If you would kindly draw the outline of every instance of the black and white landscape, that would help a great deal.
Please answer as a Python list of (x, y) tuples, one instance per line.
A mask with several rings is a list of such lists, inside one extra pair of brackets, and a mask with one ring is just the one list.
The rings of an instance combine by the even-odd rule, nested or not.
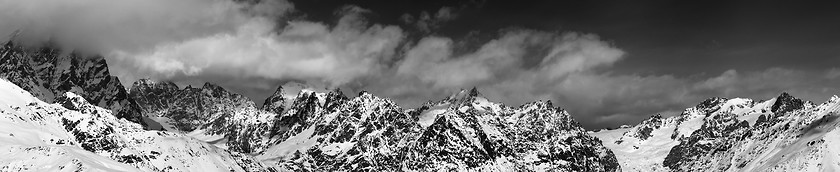
[(838, 2), (709, 1), (705, 2), (659, 1), (623, 2), (589, 1), (301, 1), (267, 0), (0, 0), (0, 171), (611, 171), (840, 171), (840, 81), (840, 14)]

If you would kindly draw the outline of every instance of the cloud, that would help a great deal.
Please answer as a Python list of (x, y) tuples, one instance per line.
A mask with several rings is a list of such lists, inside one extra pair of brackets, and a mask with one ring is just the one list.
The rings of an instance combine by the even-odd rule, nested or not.
[(49, 39), (73, 47), (99, 52), (117, 49), (128, 51), (136, 51), (151, 47), (163, 42), (177, 41), (211, 35), (221, 32), (230, 32), (260, 15), (267, 14), (269, 10), (274, 15), (285, 13), (292, 9), (291, 4), (284, 1), (263, 1), (253, 4), (243, 4), (225, 0), (180, 0), (176, 1), (164, 0), (71, 0), (28, 0), (24, 1), (12, 0), (1, 0), (0, 5), (0, 34), (6, 35), (16, 30), (22, 30), (27, 40), (34, 41)]
[[(558, 34), (529, 30), (517, 30), (504, 33), (501, 37), (485, 44), (476, 51), (459, 56), (452, 56), (453, 42), (450, 38), (430, 37), (420, 40), (418, 44), (407, 52), (405, 57), (397, 67), (397, 74), (406, 77), (416, 77), (421, 81), (430, 83), (439, 88), (454, 88), (505, 82), (530, 75), (539, 80), (554, 80), (570, 73), (583, 71), (600, 66), (607, 66), (619, 60), (624, 52), (601, 40), (596, 35), (573, 33)], [(535, 66), (528, 66), (524, 64), (527, 58), (535, 58), (539, 63)], [(529, 52), (534, 47), (548, 47), (540, 53)], [(535, 81), (526, 81), (530, 83)]]
[(134, 54), (118, 52), (116, 56), (126, 60), (133, 60), (133, 64), (137, 64), (141, 70), (152, 71), (166, 78), (178, 75), (212, 75), (222, 77), (259, 77), (273, 79), (287, 79), (317, 81), (335, 86), (343, 84), (361, 76), (366, 76), (382, 68), (383, 61), (393, 57), (397, 46), (403, 37), (401, 29), (395, 26), (369, 25), (358, 15), (358, 10), (352, 10), (341, 18), (336, 26), (330, 27), (322, 23), (303, 21), (291, 21), (279, 31), (275, 31), (274, 24), (263, 20), (254, 20), (241, 26), (234, 33), (222, 33), (206, 37), (160, 45), (147, 53)]
[(833, 68), (831, 69), (830, 69), (826, 72), (825, 77), (829, 79), (835, 79), (839, 77), (840, 77), (840, 68)]
[[(307, 21), (286, 16), (295, 10), (294, 5), (286, 1), (168, 0), (25, 0), (0, 0), (0, 34), (7, 34), (19, 29), (25, 30), (25, 40), (37, 41), (49, 38), (64, 44), (105, 54), (113, 72), (128, 84), (139, 78), (148, 77), (185, 83), (216, 82), (248, 95), (256, 100), (269, 95), (280, 82), (296, 81), (328, 87), (343, 87), (354, 91), (367, 90), (410, 107), (441, 98), (461, 89), (476, 87), (488, 98), (513, 106), (536, 100), (550, 100), (570, 111), (578, 121), (589, 127), (603, 127), (635, 123), (655, 113), (675, 113), (713, 96), (763, 98), (771, 98), (784, 91), (805, 99), (818, 101), (838, 92), (838, 69), (819, 72), (778, 68), (754, 71), (728, 70), (712, 75), (700, 74), (689, 76), (654, 74), (613, 73), (611, 67), (626, 58), (627, 52), (594, 34), (517, 29), (502, 29), (496, 37), (484, 42), (469, 41), (477, 45), (462, 45), (465, 41), (430, 34), (444, 23), (456, 19), (459, 15), (457, 10), (445, 6), (433, 13), (422, 12), (417, 19), (409, 15), (405, 19), (411, 28), (369, 22), (364, 16), (374, 11), (350, 5), (336, 9), (337, 22), (333, 23)], [(407, 29), (418, 29), (426, 33), (410, 38)]]

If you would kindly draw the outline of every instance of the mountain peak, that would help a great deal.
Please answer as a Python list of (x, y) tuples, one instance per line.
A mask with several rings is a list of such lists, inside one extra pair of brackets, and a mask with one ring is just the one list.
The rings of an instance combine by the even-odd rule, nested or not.
[(329, 94), (337, 94), (344, 95), (341, 89), (336, 87), (337, 88), (335, 88), (331, 90), (330, 90)]
[(476, 87), (474, 87), (468, 90), (462, 89), (459, 91), (451, 95), (442, 101), (453, 103), (469, 102), (473, 101), (476, 97), (480, 97), (481, 94), (478, 91)]
[(216, 91), (216, 90), (220, 91), (224, 91), (225, 89), (222, 87), (215, 84), (209, 82), (205, 82), (203, 86), (202, 87), (203, 89), (208, 90), (212, 90)]
[(282, 85), (278, 86), (273, 94), (267, 98), (265, 100), (261, 108), (263, 110), (276, 113), (276, 114), (280, 114), (284, 111), (286, 102), (290, 100), (286, 100), (285, 93)]
[(788, 93), (787, 92), (783, 92), (777, 97), (781, 99), (782, 98), (791, 99), (795, 99), (795, 97), (794, 97)]
[(776, 102), (772, 105), (771, 110), (773, 112), (778, 113), (782, 113), (802, 108), (805, 103), (803, 100), (796, 98), (792, 96), (786, 92), (781, 93), (776, 99)]
[(174, 83), (170, 81), (156, 81), (148, 78), (144, 78), (134, 82), (131, 87), (136, 87), (140, 86), (147, 87), (157, 87), (164, 88), (172, 90), (177, 90), (178, 86)]
[(336, 89), (333, 89), (329, 92), (328, 92), (326, 96), (329, 102), (329, 99), (344, 99), (344, 100), (348, 99), (344, 93), (338, 88), (334, 88)]
[(360, 97), (367, 95), (371, 96), (370, 95), (370, 93), (368, 91), (364, 90), (363, 90), (359, 92), (358, 95)]
[(275, 90), (273, 94), (274, 95), (282, 96), (284, 93), (284, 89), (282, 85), (281, 85), (279, 86), (275, 89)]
[(476, 97), (480, 95), (480, 94), (477, 89), (478, 88), (474, 87), (473, 88), (469, 90), (468, 96), (472, 97)]
[(697, 108), (702, 109), (706, 109), (714, 107), (720, 104), (725, 103), (727, 99), (726, 98), (718, 97), (712, 97), (705, 100), (696, 106)]
[(138, 80), (133, 83), (133, 85), (140, 85), (138, 84), (146, 85), (153, 84), (157, 82), (149, 78), (142, 78)]
[(324, 105), (325, 109), (332, 110), (339, 106), (339, 105), (344, 103), (345, 101), (349, 100), (339, 88), (335, 88), (327, 94)]
[(3, 46), (9, 48), (9, 47), (13, 47), (15, 46), (15, 42), (14, 44), (13, 39), (8, 40), (10, 41), (5, 42)]

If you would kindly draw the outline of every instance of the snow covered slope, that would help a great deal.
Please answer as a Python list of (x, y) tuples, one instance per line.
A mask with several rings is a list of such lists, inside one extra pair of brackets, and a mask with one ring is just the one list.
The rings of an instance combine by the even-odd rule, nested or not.
[(831, 133), (837, 133), (838, 123), (837, 117), (839, 100), (836, 96), (827, 102), (819, 105), (797, 99), (784, 92), (778, 97), (765, 101), (755, 102), (749, 99), (737, 98), (732, 99), (718, 98), (711, 98), (694, 107), (685, 110), (681, 115), (663, 119), (657, 115), (631, 128), (614, 130), (604, 130), (591, 133), (605, 141), (605, 146), (613, 150), (625, 171), (691, 171), (699, 169), (717, 171), (836, 171), (838, 163), (837, 159), (840, 155), (832, 144), (837, 138)]
[(665, 161), (665, 165), (673, 169), (684, 170), (701, 168), (722, 171), (836, 171), (838, 167), (838, 154), (835, 143), (838, 126), (837, 116), (840, 111), (840, 101), (836, 96), (826, 102), (819, 105), (797, 99), (785, 93), (776, 98), (775, 102), (770, 108), (771, 114), (760, 115), (752, 126), (746, 121), (741, 121), (736, 118), (723, 115), (713, 122), (709, 122), (696, 132), (673, 148)]
[(678, 144), (678, 141), (671, 138), (675, 130), (679, 127), (676, 122), (675, 118), (662, 119), (659, 115), (652, 117), (641, 124), (631, 128), (599, 131), (591, 134), (603, 140), (605, 146), (614, 152), (621, 166), (624, 171), (668, 171), (662, 166), (662, 162), (669, 152), (669, 148)]
[(0, 171), (266, 171), (275, 169), (267, 168), (250, 156), (221, 149), (182, 134), (160, 131), (146, 131), (138, 124), (112, 116), (111, 111), (90, 104), (82, 97), (70, 92), (56, 97), (55, 104), (50, 104), (37, 99), (26, 91), (8, 81), (0, 79), (0, 143)]
[(712, 119), (709, 114), (722, 114), (737, 113), (741, 117), (752, 117), (753, 113), (761, 113), (764, 103), (754, 106), (752, 100), (740, 98), (730, 99), (714, 97), (706, 100), (694, 107), (684, 110), (680, 115), (666, 118), (659, 115), (655, 115), (637, 125), (630, 128), (611, 130), (606, 130), (590, 133), (604, 140), (606, 146), (615, 152), (618, 159), (625, 171), (668, 171), (663, 165), (664, 160), (669, 153), (671, 148), (679, 144), (681, 139), (689, 136), (695, 131), (703, 126), (707, 119)]

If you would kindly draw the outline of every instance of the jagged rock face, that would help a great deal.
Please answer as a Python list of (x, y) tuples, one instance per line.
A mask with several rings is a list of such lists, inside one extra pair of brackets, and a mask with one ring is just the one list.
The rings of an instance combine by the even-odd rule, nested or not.
[(780, 95), (780, 96), (776, 98), (776, 103), (771, 107), (771, 111), (777, 113), (783, 113), (794, 110), (802, 108), (805, 102), (792, 96), (785, 92)]
[(138, 103), (144, 115), (171, 126), (170, 130), (178, 131), (186, 133), (197, 132), (204, 136), (214, 137), (221, 135), (222, 139), (205, 140), (234, 151), (246, 153), (257, 154), (287, 138), (296, 134), (313, 125), (318, 118), (317, 114), (322, 114), (326, 112), (325, 107), (333, 107), (348, 100), (339, 90), (327, 94), (304, 90), (295, 97), (287, 96), (282, 87), (278, 88), (274, 95), (268, 98), (262, 108), (257, 109), (252, 102), (243, 96), (227, 91), (221, 87), (211, 84), (206, 84), (201, 88), (188, 87), (181, 89), (172, 82), (157, 82), (144, 79), (134, 83), (129, 96)]
[(690, 137), (682, 140), (680, 144), (672, 148), (668, 155), (663, 162), (664, 165), (672, 169), (685, 169), (680, 167), (690, 163), (696, 164), (699, 163), (712, 163), (703, 158), (706, 154), (715, 152), (728, 151), (735, 144), (751, 136), (752, 133), (749, 130), (749, 124), (745, 121), (740, 121), (736, 118), (732, 116), (710, 120), (703, 124), (701, 128), (693, 133)]
[[(714, 163), (705, 158), (706, 154), (729, 150), (734, 144), (743, 140), (751, 136), (750, 127), (750, 123), (742, 119), (738, 119), (739, 115), (732, 111), (732, 108), (750, 108), (741, 106), (730, 106), (729, 110), (722, 106), (733, 103), (727, 103), (730, 99), (720, 98), (711, 98), (694, 107), (704, 113), (703, 123), (699, 128), (686, 137), (678, 138), (679, 144), (671, 148), (667, 157), (663, 160), (663, 165), (669, 168), (678, 170), (685, 166), (702, 163)], [(776, 99), (774, 104), (778, 104), (778, 99)], [(764, 118), (762, 114), (759, 119)], [(758, 123), (764, 120), (757, 120)]]
[(324, 107), (326, 111), (331, 112), (335, 111), (343, 104), (345, 103), (350, 99), (344, 95), (341, 90), (336, 88), (337, 89), (333, 90), (326, 95), (325, 102), (323, 106)]
[(28, 91), (38, 98), (47, 102), (53, 102), (56, 96), (68, 91), (73, 92), (83, 97), (93, 104), (114, 111), (117, 117), (143, 124), (141, 117), (132, 101), (128, 99), (127, 93), (117, 77), (111, 76), (104, 58), (100, 56), (82, 56), (76, 53), (62, 54), (62, 50), (50, 46), (34, 49), (21, 46), (9, 41), (0, 48), (0, 76)]
[[(733, 136), (747, 134), (742, 132), (752, 124), (762, 123), (762, 115), (771, 115), (770, 106), (775, 103), (775, 99), (758, 102), (742, 98), (735, 98), (731, 99), (715, 97), (705, 100), (694, 107), (685, 109), (680, 115), (666, 118), (656, 115), (632, 127), (593, 132), (594, 135), (604, 140), (605, 145), (615, 152), (624, 171), (670, 171), (672, 166), (680, 166), (679, 163), (692, 162), (705, 163), (700, 161), (704, 154), (725, 149), (730, 146), (727, 142), (736, 141), (741, 138)], [(725, 135), (732, 135), (734, 140), (726, 140), (721, 138)]]
[(652, 134), (653, 130), (658, 129), (663, 126), (663, 120), (661, 115), (657, 114), (642, 122), (631, 130), (624, 134), (625, 136), (630, 137), (637, 138), (640, 140), (645, 140), (651, 137), (651, 132)]
[[(612, 153), (601, 145), (600, 140), (589, 135), (562, 110), (551, 106), (548, 102), (529, 103), (517, 109), (490, 102), (479, 96), (477, 91), (463, 91), (440, 102), (427, 104), (419, 109), (404, 110), (389, 100), (376, 97), (364, 91), (359, 96), (346, 101), (331, 101), (330, 95), (321, 107), (335, 105), (335, 110), (321, 110), (316, 122), (270, 149), (258, 157), (266, 162), (298, 170), (333, 171), (356, 170), (390, 171), (399, 169), (427, 171), (436, 170), (512, 170), (597, 171), (617, 171), (619, 167)], [(298, 108), (292, 108), (287, 111), (293, 111)]]
[(705, 110), (706, 113), (709, 113), (714, 111), (718, 109), (721, 104), (725, 103), (728, 99), (719, 97), (714, 97), (707, 99), (695, 106), (696, 109), (700, 109)]
[(401, 108), (391, 101), (379, 98), (365, 93), (345, 103), (335, 111), (323, 117), (328, 118), (318, 122), (314, 125), (314, 134), (319, 135), (319, 143), (315, 146), (319, 149), (310, 149), (306, 152), (317, 169), (331, 170), (358, 169), (385, 170), (392, 169), (401, 163), (399, 158), (404, 152), (399, 150), (397, 145), (406, 141), (408, 135), (419, 130), (411, 117), (403, 112)]
[(215, 171), (276, 171), (275, 169), (267, 167), (247, 155), (221, 149), (182, 134), (163, 131), (146, 131), (141, 125), (117, 118), (108, 110), (90, 104), (82, 97), (69, 92), (57, 97), (55, 104), (48, 104), (33, 97), (11, 83), (0, 79), (0, 94), (5, 98), (0, 103), (0, 151), (8, 153), (0, 162), (5, 170), (23, 170), (50, 171), (71, 170), (86, 171), (90, 170), (115, 171), (171, 171), (175, 170), (194, 171), (206, 170)]
[(157, 82), (146, 79), (143, 79), (134, 83), (130, 91), (129, 95), (138, 105), (143, 114), (150, 117), (161, 117), (168, 118), (173, 126), (179, 130), (189, 132), (200, 128), (222, 117), (231, 115), (238, 111), (245, 109), (256, 109), (253, 103), (245, 97), (238, 94), (231, 93), (220, 87), (212, 84), (206, 84), (201, 88), (196, 88), (188, 87), (180, 90), (178, 86), (171, 82)]
[[(754, 102), (748, 99), (738, 98), (731, 99), (719, 98), (709, 99), (695, 107), (687, 109), (681, 115), (664, 119), (659, 129), (653, 129), (651, 136), (646, 141), (628, 134), (648, 126), (652, 120), (647, 120), (629, 130), (618, 138), (611, 136), (613, 131), (598, 131), (595, 135), (606, 140), (624, 140), (619, 143), (608, 142), (607, 146), (619, 153), (618, 158), (628, 171), (693, 171), (699, 169), (714, 171), (836, 171), (840, 166), (835, 161), (840, 158), (840, 151), (834, 144), (840, 143), (840, 129), (840, 114), (840, 98), (834, 97), (827, 102), (819, 105), (797, 99), (785, 93), (777, 97), (766, 101)], [(642, 166), (634, 166), (639, 163), (646, 164)]]
[(263, 105), (261, 109), (266, 111), (271, 112), (278, 114), (282, 114), (283, 113), (286, 102), (286, 98), (284, 97), (285, 93), (282, 86), (279, 86), (274, 93), (265, 100)]
[[(198, 130), (204, 135), (215, 136), (221, 136), (225, 140), (222, 144), (230, 150), (245, 153), (258, 153), (274, 143), (270, 138), (281, 133), (282, 127), (276, 126), (278, 115), (257, 109), (252, 101), (241, 95), (230, 92), (221, 87), (208, 83), (199, 88), (188, 87), (181, 89), (175, 84), (171, 82), (157, 82), (144, 79), (134, 83), (130, 92), (130, 97), (137, 102), (139, 108), (145, 116), (156, 119), (164, 125), (172, 126), (169, 130), (186, 133)], [(219, 140), (206, 140), (210, 142), (219, 142)]]
[(817, 105), (794, 98), (786, 92), (777, 97), (771, 108), (772, 113), (763, 114), (750, 126), (748, 122), (734, 118), (737, 114), (732, 114), (708, 120), (701, 129), (694, 133), (689, 138), (672, 149), (665, 163), (669, 168), (677, 170), (700, 169), (713, 169), (717, 171), (828, 171), (840, 169), (840, 165), (833, 161), (837, 159), (839, 151), (832, 148), (839, 140), (830, 133), (838, 133), (838, 113), (840, 109), (840, 101), (834, 98), (823, 104)]
[(281, 114), (277, 114), (272, 125), (272, 130), (274, 132), (270, 134), (273, 142), (280, 142), (301, 132), (311, 126), (319, 120), (317, 115), (326, 112), (321, 103), (318, 93), (309, 91), (302, 91), (293, 99), (293, 103), (288, 106), (288, 111), (281, 112)]

